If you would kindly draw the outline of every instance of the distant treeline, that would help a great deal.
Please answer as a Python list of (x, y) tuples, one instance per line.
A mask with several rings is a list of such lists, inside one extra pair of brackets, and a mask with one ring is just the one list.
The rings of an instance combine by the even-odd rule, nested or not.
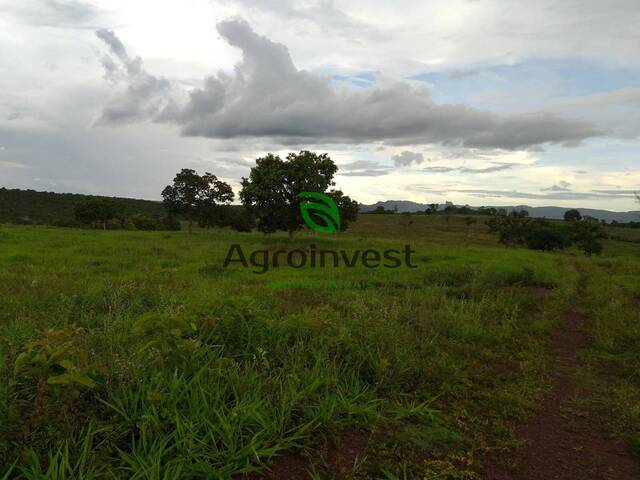
[(77, 226), (76, 209), (80, 204), (90, 199), (110, 199), (118, 203), (127, 217), (133, 218), (139, 216), (160, 219), (166, 216), (162, 202), (136, 199), (105, 197), (78, 194), (46, 192), (39, 192), (32, 190), (25, 190), (0, 188), (0, 223), (31, 224), (43, 224), (55, 226), (66, 226), (70, 227)]
[[(417, 215), (430, 215), (434, 214), (445, 215), (477, 215), (486, 216), (507, 215), (509, 212), (505, 209), (499, 209), (492, 207), (480, 207), (474, 208), (467, 205), (461, 206), (457, 206), (450, 202), (443, 204), (430, 204), (427, 209), (413, 212), (404, 212), (401, 214), (408, 215), (414, 214)], [(396, 214), (398, 213), (397, 209), (385, 209), (385, 207), (381, 205), (372, 210), (364, 211), (360, 213), (367, 214)]]
[(609, 224), (613, 227), (617, 227), (630, 228), (636, 229), (640, 228), (640, 222), (618, 222), (614, 220)]

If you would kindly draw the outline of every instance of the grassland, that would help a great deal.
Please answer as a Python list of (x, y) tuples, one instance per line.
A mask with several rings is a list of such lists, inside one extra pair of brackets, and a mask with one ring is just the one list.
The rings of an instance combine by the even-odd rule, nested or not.
[[(66, 479), (119, 478), (154, 479), (203, 478), (250, 478), (296, 464), (311, 478), (477, 478), (483, 458), (491, 451), (507, 451), (519, 443), (512, 425), (534, 413), (548, 389), (553, 359), (547, 342), (569, 307), (579, 306), (587, 320), (584, 327), (595, 340), (582, 354), (580, 408), (636, 450), (640, 444), (640, 317), (640, 243), (607, 241), (604, 256), (589, 258), (575, 252), (545, 253), (500, 247), (481, 222), (468, 226), (461, 217), (362, 216), (345, 235), (315, 236), (301, 232), (292, 243), (283, 235), (241, 234), (228, 231), (166, 232), (90, 231), (36, 227), (0, 226), (0, 419), (0, 478)], [(278, 268), (259, 275), (237, 265), (221, 267), (231, 243), (240, 243), (245, 250), (306, 248), (312, 243), (332, 249), (398, 248), (410, 243), (418, 268)], [(295, 285), (301, 279), (314, 288), (273, 288), (274, 283)], [(321, 288), (326, 281), (339, 282), (340, 288)]]

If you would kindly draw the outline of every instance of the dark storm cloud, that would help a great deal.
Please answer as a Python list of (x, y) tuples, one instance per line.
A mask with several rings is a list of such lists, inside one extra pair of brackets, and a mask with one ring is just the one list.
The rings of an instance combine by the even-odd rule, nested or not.
[(109, 46), (128, 72), (128, 88), (125, 95), (114, 100), (103, 112), (102, 120), (114, 122), (148, 116), (158, 121), (170, 121), (179, 125), (184, 135), (223, 139), (242, 137), (269, 137), (282, 144), (301, 142), (359, 143), (369, 141), (386, 141), (396, 144), (438, 143), (443, 145), (479, 148), (526, 149), (549, 143), (573, 145), (603, 132), (583, 121), (564, 119), (550, 113), (499, 115), (464, 105), (435, 104), (428, 91), (400, 82), (363, 91), (337, 90), (332, 87), (331, 78), (296, 69), (286, 47), (254, 32), (245, 21), (225, 21), (217, 25), (218, 32), (229, 44), (242, 50), (243, 56), (233, 75), (219, 73), (206, 79), (202, 88), (191, 91), (187, 103), (179, 106), (168, 99), (170, 87), (166, 79), (153, 77), (145, 71), (139, 58), (132, 60), (111, 32), (98, 34)]

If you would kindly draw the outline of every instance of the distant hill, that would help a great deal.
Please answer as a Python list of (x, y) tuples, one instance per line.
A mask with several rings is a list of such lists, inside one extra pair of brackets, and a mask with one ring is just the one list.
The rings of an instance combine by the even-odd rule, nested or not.
[[(38, 191), (0, 188), (0, 223), (28, 223), (65, 224), (74, 222), (74, 210), (76, 205), (83, 200), (89, 198), (106, 198), (104, 197), (78, 194), (45, 192)], [(155, 201), (113, 197), (109, 197), (117, 200), (123, 204), (128, 215), (143, 214), (153, 217), (161, 217), (165, 213), (161, 202)]]
[[(631, 222), (640, 220), (640, 211), (618, 212), (604, 210), (584, 208), (576, 208), (583, 216), (586, 215), (609, 222), (615, 220), (622, 223)], [(564, 214), (570, 208), (553, 206), (537, 207), (533, 207), (524, 205), (518, 206), (486, 206), (488, 207), (501, 208), (508, 211), (517, 210), (526, 210), (531, 217), (554, 219), (562, 219)], [(423, 211), (428, 208), (428, 204), (417, 203), (410, 201), (404, 201), (388, 200), (390, 201), (378, 202), (372, 205), (360, 205), (360, 212), (367, 212), (372, 211), (377, 207), (382, 206), (387, 210), (393, 210), (397, 208), (398, 213)]]

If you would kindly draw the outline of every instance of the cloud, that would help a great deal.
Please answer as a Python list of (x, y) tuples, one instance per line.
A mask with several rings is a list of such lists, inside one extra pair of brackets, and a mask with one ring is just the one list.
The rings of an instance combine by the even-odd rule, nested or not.
[(638, 138), (640, 134), (640, 87), (634, 86), (627, 86), (616, 90), (596, 93), (578, 97), (559, 100), (549, 107), (554, 112), (569, 112), (579, 118), (592, 118), (606, 129), (608, 135), (626, 139)]
[(222, 72), (206, 79), (202, 88), (191, 91), (187, 103), (179, 106), (167, 97), (171, 88), (165, 79), (151, 76), (144, 70), (140, 59), (130, 59), (124, 49), (124, 56), (115, 35), (103, 33), (101, 37), (127, 70), (128, 87), (125, 95), (113, 101), (103, 112), (102, 119), (113, 123), (150, 116), (158, 121), (169, 121), (180, 125), (183, 135), (222, 139), (251, 137), (268, 137), (281, 144), (300, 142), (311, 143), (360, 143), (370, 141), (384, 141), (398, 145), (425, 144), (515, 150), (536, 147), (546, 144), (575, 145), (586, 139), (601, 135), (602, 131), (583, 121), (565, 119), (547, 112), (501, 115), (458, 104), (435, 104), (427, 89), (415, 87), (406, 82), (395, 82), (361, 91), (334, 88), (330, 78), (296, 68), (286, 47), (254, 32), (247, 22), (235, 20), (217, 23), (218, 32), (229, 44), (242, 50), (243, 57), (232, 75)]
[(460, 80), (478, 75), (480, 73), (478, 70), (468, 69), (462, 69), (458, 70), (454, 70), (448, 73), (448, 78), (454, 80)]
[(375, 162), (367, 160), (360, 160), (344, 164), (339, 166), (338, 174), (344, 176), (349, 176), (354, 177), (358, 176), (367, 177), (374, 177), (386, 175), (391, 172), (391, 168), (387, 166), (383, 166)]
[(543, 191), (556, 191), (554, 192), (570, 191), (570, 186), (572, 185), (568, 182), (564, 181), (561, 181), (557, 184), (555, 184), (550, 187), (541, 189)]
[(11, 14), (23, 22), (36, 26), (40, 26), (64, 28), (87, 28), (89, 23), (97, 18), (101, 13), (96, 7), (89, 3), (75, 0), (22, 0), (18, 6), (3, 7), (4, 11)]
[(466, 167), (454, 167), (438, 166), (428, 167), (424, 168), (424, 171), (435, 173), (447, 173), (454, 172), (475, 174), (480, 173), (489, 173), (511, 169), (517, 166), (521, 166), (521, 164), (515, 163), (491, 162), (495, 165), (487, 167), (474, 169)]
[(396, 166), (408, 166), (413, 163), (417, 164), (421, 164), (424, 160), (423, 154), (415, 152), (409, 151), (402, 151), (401, 153), (396, 155), (392, 156), (393, 161)]
[(23, 169), (31, 169), (33, 168), (29, 166), (21, 163), (8, 161), (1, 161), (0, 159), (0, 167), (8, 168)]
[(329, 34), (362, 39), (364, 37), (387, 37), (386, 33), (375, 27), (359, 20), (337, 8), (332, 0), (313, 0), (300, 3), (293, 0), (227, 0), (227, 3), (236, 4), (244, 10), (259, 10), (268, 14), (297, 23), (304, 22), (319, 29), (324, 32)]
[(151, 76), (144, 68), (141, 57), (130, 57), (124, 45), (111, 30), (102, 29), (95, 32), (96, 36), (104, 42), (108, 47), (115, 60), (110, 56), (104, 56), (102, 62), (105, 72), (105, 78), (115, 83), (125, 82), (125, 89), (117, 93), (104, 108), (98, 121), (99, 124), (115, 124), (147, 119), (156, 118), (172, 103), (170, 82), (166, 78)]

